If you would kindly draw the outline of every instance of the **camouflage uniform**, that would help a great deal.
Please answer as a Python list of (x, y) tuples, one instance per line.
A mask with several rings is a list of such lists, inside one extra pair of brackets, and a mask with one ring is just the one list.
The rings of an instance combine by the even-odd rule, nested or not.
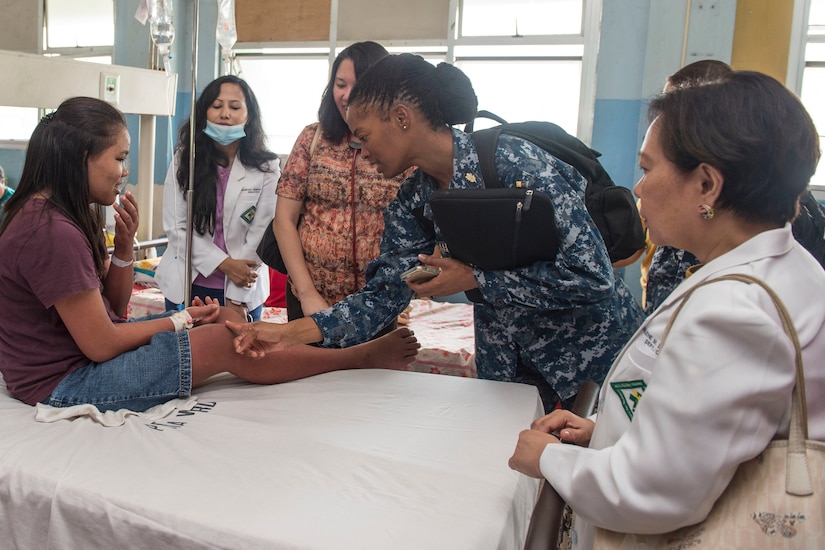
[[(634, 332), (642, 318), (642, 313), (623, 281), (615, 279), (606, 248), (583, 203), (584, 179), (576, 172), (531, 143), (512, 136), (502, 135), (496, 152), (496, 168), (503, 185), (513, 187), (518, 180), (525, 186), (545, 192), (554, 201), (560, 245), (555, 261), (538, 263), (514, 270), (492, 271), (472, 270), (486, 302), (475, 304), (476, 362), (479, 378), (516, 382), (516, 369), (519, 362), (540, 372), (563, 400), (572, 397), (584, 380), (591, 379), (601, 383), (617, 353)], [(431, 254), (440, 237), (439, 228), (419, 223), (415, 210), (422, 210), (425, 217), (433, 219), (428, 200), (436, 187), (434, 179), (419, 170), (403, 183), (395, 200), (387, 207), (380, 256), (368, 266), (366, 287), (331, 308), (312, 315), (324, 335), (323, 345), (347, 346), (365, 341), (401, 312), (412, 297), (412, 291), (399, 278), (400, 273), (418, 263), (418, 253)], [(469, 135), (454, 129), (454, 170), (450, 188), (479, 188), (484, 187), (476, 150)]]
[(660, 246), (655, 250), (648, 273), (645, 306), (644, 311), (647, 316), (654, 311), (686, 277), (686, 273), (689, 268), (699, 264), (699, 260), (691, 253), (683, 250), (667, 246)]

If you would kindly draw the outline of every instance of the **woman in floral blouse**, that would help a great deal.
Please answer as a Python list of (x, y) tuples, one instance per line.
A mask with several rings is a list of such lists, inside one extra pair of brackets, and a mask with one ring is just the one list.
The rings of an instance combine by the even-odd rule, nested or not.
[(279, 198), (273, 227), (289, 276), (287, 288), (288, 319), (295, 319), (323, 310), (361, 288), (366, 282), (365, 268), (379, 253), (380, 240), (384, 227), (383, 209), (394, 199), (403, 177), (386, 178), (362, 158), (359, 145), (352, 137), (344, 120), (349, 94), (359, 75), (377, 60), (387, 55), (387, 51), (376, 42), (360, 42), (347, 47), (336, 58), (319, 110), (319, 123), (310, 124), (300, 134), (285, 166), (278, 187)]

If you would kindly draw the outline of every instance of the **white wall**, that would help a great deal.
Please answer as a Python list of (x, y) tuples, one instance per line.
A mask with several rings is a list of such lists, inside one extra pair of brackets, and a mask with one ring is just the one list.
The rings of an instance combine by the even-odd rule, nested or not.
[(119, 99), (115, 105), (125, 113), (148, 115), (162, 115), (173, 114), (175, 107), (176, 75), (168, 77), (162, 72), (132, 67), (100, 64), (12, 51), (0, 50), (0, 74), (14, 76), (4, 78), (0, 91), (0, 105), (20, 107), (55, 108), (65, 99), (75, 96), (86, 96), (104, 99), (101, 88), (101, 75), (117, 76), (119, 83)]

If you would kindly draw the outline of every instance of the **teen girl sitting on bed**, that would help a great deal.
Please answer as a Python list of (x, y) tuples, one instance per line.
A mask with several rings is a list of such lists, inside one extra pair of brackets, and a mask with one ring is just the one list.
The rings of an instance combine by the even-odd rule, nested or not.
[[(401, 367), (411, 361), (419, 345), (410, 330), (403, 328), (372, 342), (342, 350), (293, 345), (259, 360), (234, 353), (233, 336), (223, 322), (242, 318), (211, 300), (195, 300), (191, 308), (123, 322), (133, 283), (133, 241), (140, 217), (135, 200), (129, 191), (119, 197), (127, 171), (125, 164), (130, 142), (123, 114), (109, 104), (93, 98), (70, 98), (40, 121), (30, 139), (20, 183), (14, 196), (9, 200), (0, 229), (0, 320), (0, 369), (10, 394), (31, 406), (39, 402), (58, 407), (89, 403), (104, 411), (125, 408), (138, 411), (191, 393), (191, 389), (216, 373), (228, 371), (248, 381), (268, 385), (341, 369), (373, 367)], [(93, 205), (114, 206), (116, 223), (113, 257), (107, 255), (100, 210)]]

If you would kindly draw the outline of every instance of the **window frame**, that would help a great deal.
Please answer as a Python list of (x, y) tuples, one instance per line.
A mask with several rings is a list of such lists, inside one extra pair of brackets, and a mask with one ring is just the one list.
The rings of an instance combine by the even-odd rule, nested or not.
[[(38, 53), (45, 56), (57, 56), (80, 60), (88, 58), (97, 58), (108, 57), (111, 65), (114, 54), (114, 44), (108, 45), (73, 47), (48, 47), (48, 17), (47, 2), (44, 0), (39, 13), (40, 22), (38, 42), (39, 46)], [(25, 149), (31, 133), (29, 130), (25, 137), (15, 138), (0, 138), (0, 149), (11, 150)], [(32, 129), (36, 126), (37, 122), (45, 113), (46, 109), (32, 109), (34, 115)], [(115, 12), (113, 3), (112, 12), (112, 27), (114, 36), (115, 20)], [(94, 62), (105, 63), (105, 61), (95, 59)]]
[[(457, 31), (448, 33), (446, 62), (453, 63), (457, 60), (454, 49), (458, 46), (533, 45), (574, 45), (582, 47), (581, 64), (581, 76), (576, 136), (587, 144), (591, 144), (596, 90), (596, 68), (600, 39), (599, 33), (602, 9), (602, 0), (582, 0), (582, 13), (581, 34), (568, 35), (535, 35), (515, 37), (509, 36), (500, 36), (484, 37), (460, 35), (461, 23), (458, 16), (463, 6), (463, 0), (450, 0), (450, 15), (448, 27)], [(509, 59), (502, 56), (501, 61), (505, 62)], [(471, 59), (469, 56), (457, 59)], [(562, 59), (569, 60), (569, 56)]]
[(49, 13), (48, 6), (49, 0), (43, 0), (43, 9), (41, 13), (42, 23), (42, 53), (45, 55), (57, 55), (70, 58), (97, 57), (113, 57), (114, 53), (115, 15), (115, 9), (114, 2), (112, 2), (112, 31), (113, 43), (109, 45), (80, 46), (76, 47), (67, 46), (65, 47), (54, 47), (49, 45)]
[[(586, 4), (588, 0), (580, 0), (582, 4), (581, 18), (579, 22), (580, 33), (571, 34), (559, 33), (544, 35), (536, 35), (534, 34), (522, 36), (490, 35), (489, 36), (464, 34), (464, 23), (463, 19), (459, 18), (456, 28), (458, 37), (462, 40), (475, 39), (479, 38), (485, 40), (491, 38), (512, 38), (516, 39), (533, 38), (537, 38), (543, 42), (549, 39), (551, 40), (557, 37), (579, 37), (584, 35)], [(459, 14), (465, 11), (464, 5), (467, 0), (458, 0), (458, 4)], [(544, 0), (550, 2), (553, 0)]]
[[(582, 48), (582, 56), (576, 56), (581, 64), (581, 76), (576, 134), (584, 143), (590, 143), (592, 136), (596, 89), (596, 68), (602, 7), (602, 0), (582, 0), (582, 33), (574, 35), (535, 35), (514, 37), (502, 36), (481, 37), (477, 36), (465, 37), (459, 35), (460, 10), (464, 0), (449, 0), (449, 14), (444, 39), (410, 40), (379, 40), (390, 51), (412, 51), (428, 57), (440, 56), (448, 63), (464, 60), (473, 61), (475, 56), (456, 57), (456, 48), (477, 46), (560, 45), (574, 45)], [(242, 68), (244, 58), (286, 58), (301, 55), (320, 57), (326, 53), (330, 70), (337, 54), (351, 42), (338, 41), (336, 32), (338, 2), (333, 0), (331, 6), (329, 41), (255, 43), (251, 42), (238, 43), (235, 47), (235, 56)], [(554, 59), (537, 55), (536, 60), (545, 61)], [(569, 61), (571, 56), (560, 56), (558, 60)], [(516, 58), (500, 57), (502, 63)]]
[[(825, 44), (825, 32), (814, 33), (810, 32), (809, 17), (811, 6), (811, 0), (798, 0), (794, 4), (786, 84), (788, 88), (801, 98), (804, 75), (807, 68), (815, 68), (820, 69), (825, 68), (825, 60), (819, 61), (806, 61), (806, 49), (809, 44)], [(812, 183), (809, 187), (820, 197), (825, 197), (825, 183)], [(817, 170), (817, 176), (825, 170), (821, 161)], [(821, 137), (825, 131), (825, 128), (818, 128)], [(825, 177), (820, 176), (818, 179), (825, 182)]]

